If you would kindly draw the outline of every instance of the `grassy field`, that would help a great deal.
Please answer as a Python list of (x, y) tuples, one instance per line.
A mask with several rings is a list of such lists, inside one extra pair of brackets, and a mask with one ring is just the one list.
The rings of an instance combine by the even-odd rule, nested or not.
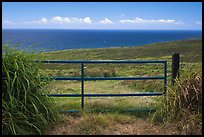
[[(153, 108), (160, 109), (163, 96), (158, 97), (85, 97), (85, 109), (83, 113), (82, 112), (71, 114), (61, 114), (61, 122), (48, 128), (46, 134), (125, 134), (187, 134), (182, 131), (177, 129), (177, 123), (173, 123), (166, 125), (161, 123), (157, 124), (151, 122), (154, 115), (154, 113), (146, 111), (135, 111), (140, 109)], [(186, 40), (149, 44), (144, 46), (126, 47), (107, 48), (89, 49), (66, 50), (49, 52), (38, 53), (37, 58), (39, 60), (167, 60), (167, 65), (168, 87), (171, 87), (171, 57), (173, 52), (180, 53), (180, 72), (181, 76), (185, 76), (185, 73), (189, 71), (189, 73), (198, 71), (202, 73), (201, 69), (202, 67), (202, 39), (196, 39), (192, 40)], [(129, 76), (127, 77), (136, 76), (163, 76), (163, 66), (155, 64), (135, 65), (137, 64), (93, 64), (91, 65), (85, 65), (85, 77), (118, 77)], [(150, 92), (154, 91), (161, 92), (163, 91), (163, 81), (159, 80), (139, 81), (132, 81), (130, 80), (126, 81), (120, 80), (122, 81), (85, 81), (85, 93), (123, 93), (146, 92)], [(41, 64), (41, 74), (45, 76), (63, 76), (80, 77), (80, 65), (72, 64), (67, 65), (63, 64)], [(81, 81), (52, 81), (44, 88), (50, 93), (81, 93)], [(59, 98), (55, 98), (56, 103), (60, 110), (81, 110), (81, 98), (76, 97), (74, 98), (66, 98), (63, 97)]]

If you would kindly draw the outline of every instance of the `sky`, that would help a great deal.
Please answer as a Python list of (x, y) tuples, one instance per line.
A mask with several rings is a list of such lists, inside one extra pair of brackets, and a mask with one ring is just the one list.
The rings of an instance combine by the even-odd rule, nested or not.
[(2, 28), (31, 29), (130, 29), (153, 30), (202, 30), (202, 2), (2, 2)]

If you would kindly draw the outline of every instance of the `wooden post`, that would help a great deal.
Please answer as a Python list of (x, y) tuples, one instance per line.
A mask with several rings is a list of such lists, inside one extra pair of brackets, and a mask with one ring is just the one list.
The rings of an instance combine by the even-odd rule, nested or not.
[(174, 85), (176, 77), (177, 78), (179, 78), (179, 64), (180, 60), (179, 55), (181, 54), (173, 52), (172, 57), (172, 85)]

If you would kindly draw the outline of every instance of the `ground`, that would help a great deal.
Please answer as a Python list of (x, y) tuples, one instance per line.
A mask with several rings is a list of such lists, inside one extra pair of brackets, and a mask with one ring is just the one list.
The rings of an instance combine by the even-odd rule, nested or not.
[[(48, 135), (174, 135), (179, 134), (179, 131), (170, 124), (166, 125), (158, 125), (154, 124), (150, 121), (142, 119), (141, 118), (135, 119), (131, 122), (119, 121), (113, 119), (109, 119), (109, 125), (99, 124), (96, 125), (92, 124), (96, 127), (92, 127), (92, 125), (89, 125), (84, 126), (85, 124), (90, 122), (86, 120), (91, 120), (91, 118), (94, 122), (94, 116), (90, 115), (82, 116), (78, 117), (74, 116), (66, 115), (63, 116), (64, 121), (58, 124), (59, 125), (54, 125), (51, 129), (45, 133)], [(107, 114), (106, 116), (103, 117), (107, 117)]]
[[(61, 113), (61, 121), (56, 124), (49, 127), (45, 134), (52, 135), (165, 135), (180, 134), (178, 130), (171, 125), (172, 124), (165, 125), (161, 123), (157, 124), (152, 122), (151, 120), (153, 113), (143, 112), (145, 113), (130, 112), (124, 110), (132, 109), (145, 108), (145, 106), (150, 108), (158, 105), (157, 99), (161, 98), (163, 97), (97, 97), (85, 97), (85, 110), (83, 114), (82, 112), (76, 113)], [(133, 92), (134, 90), (121, 83), (120, 81), (95, 81), (91, 82), (85, 82), (85, 93), (124, 93)], [(54, 81), (48, 86), (51, 92), (58, 92), (63, 91), (75, 93), (80, 93), (80, 82), (62, 81)], [(81, 97), (69, 98), (61, 98), (55, 98), (59, 108), (62, 109), (80, 109), (81, 105)]]

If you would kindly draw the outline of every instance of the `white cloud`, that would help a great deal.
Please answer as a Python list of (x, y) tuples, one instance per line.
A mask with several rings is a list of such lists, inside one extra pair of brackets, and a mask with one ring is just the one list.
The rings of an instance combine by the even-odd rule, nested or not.
[(128, 23), (143, 24), (148, 23), (152, 24), (153, 23), (157, 24), (160, 23), (166, 24), (175, 23), (179, 23), (175, 21), (177, 20), (167, 19), (168, 20), (163, 19), (154, 20), (156, 19), (154, 19), (148, 20), (137, 17), (136, 18), (131, 20), (129, 19), (123, 20), (119, 20), (119, 23), (126, 24), (124, 23)]
[(6, 20), (1, 23), (6, 24), (11, 24), (9, 25), (16, 24), (14, 22), (7, 20)]
[[(60, 16), (54, 16), (51, 20), (51, 22), (58, 23), (62, 24), (63, 22), (63, 18)], [(67, 20), (68, 20), (68, 18), (64, 19)]]
[[(76, 23), (83, 24), (81, 23), (87, 24), (91, 24), (93, 23), (90, 17), (88, 16), (83, 18), (71, 17), (53, 16), (48, 22), (48, 19), (44, 17), (39, 20), (35, 21), (28, 21), (23, 23), (26, 24), (45, 24), (52, 23), (63, 24)], [(119, 20), (118, 22), (122, 24), (171, 24), (180, 25), (185, 24), (185, 23), (181, 21), (177, 21), (172, 19), (145, 19), (137, 17), (133, 19), (127, 19)], [(114, 24), (115, 23), (111, 20), (107, 18), (104, 18), (104, 20), (101, 20), (96, 23), (106, 25)], [(1, 23), (8, 24), (14, 24), (13, 22), (6, 20), (8, 21), (4, 21)], [(196, 22), (196, 24), (202, 24), (202, 22)], [(123, 15), (122, 13), (121, 15)]]
[(82, 23), (91, 24), (92, 22), (91, 18), (89, 17), (82, 18), (70, 17), (72, 18), (67, 17), (55, 16), (51, 19), (51, 22), (56, 23), (62, 24), (67, 23)]
[(107, 18), (105, 18), (105, 19), (98, 22), (98, 23), (106, 25), (107, 24), (113, 24), (113, 22)]
[(134, 23), (134, 21), (132, 20), (127, 19), (125, 20), (119, 20), (119, 23), (124, 23), (122, 24), (129, 23)]
[(91, 17), (85, 17), (83, 20), (84, 23), (91, 24), (92, 22), (93, 21), (89, 18)]
[(71, 23), (71, 20), (67, 17), (66, 17), (62, 20), (66, 23)]
[(81, 18), (72, 17), (71, 19), (71, 23), (82, 23), (83, 19)]
[(47, 24), (48, 22), (49, 21), (45, 18), (43, 18), (37, 22), (40, 24)]
[(47, 19), (43, 17), (44, 18), (39, 19), (41, 20), (35, 21), (31, 21), (23, 22), (23, 24), (47, 24), (48, 22), (48, 20)]

